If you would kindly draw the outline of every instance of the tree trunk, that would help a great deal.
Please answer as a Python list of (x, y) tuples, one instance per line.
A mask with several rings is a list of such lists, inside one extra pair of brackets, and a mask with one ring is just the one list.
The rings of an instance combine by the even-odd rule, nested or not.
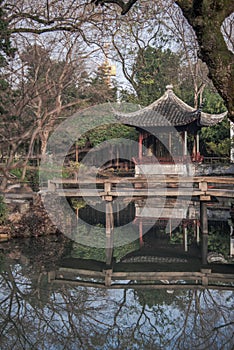
[(49, 132), (45, 131), (41, 133), (40, 132), (41, 146), (41, 159), (44, 159), (46, 154), (47, 144), (48, 139), (49, 135)]
[(188, 21), (195, 31), (198, 41), (200, 49), (199, 56), (207, 65), (209, 70), (209, 76), (217, 90), (224, 100), (224, 101), (229, 113), (229, 118), (234, 122), (234, 90), (233, 86), (234, 68), (234, 55), (228, 48), (221, 31), (221, 27), (224, 21), (234, 10), (234, 2), (230, 2), (229, 0), (218, 1), (206, 0), (201, 1), (201, 0), (179, 0), (175, 2), (179, 5)]

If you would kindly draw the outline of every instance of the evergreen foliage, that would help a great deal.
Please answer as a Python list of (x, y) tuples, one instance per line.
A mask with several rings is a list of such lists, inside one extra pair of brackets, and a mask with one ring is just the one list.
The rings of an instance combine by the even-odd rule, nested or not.
[[(202, 154), (206, 155), (206, 156), (229, 157), (230, 153), (231, 142), (230, 137), (230, 123), (227, 116), (223, 121), (213, 126), (207, 127), (202, 128), (201, 133), (201, 150)], [(225, 107), (222, 99), (219, 94), (211, 91), (212, 90), (205, 89), (204, 94), (204, 111), (207, 112), (217, 114), (221, 113), (225, 111)]]
[[(122, 91), (122, 95), (125, 100), (129, 102), (135, 102), (145, 107), (162, 96), (165, 91), (166, 85), (173, 84), (175, 93), (185, 102), (190, 106), (194, 106), (194, 88), (192, 80), (189, 74), (188, 67), (181, 63), (181, 57), (180, 53), (173, 53), (168, 49), (164, 51), (160, 48), (155, 48), (148, 46), (147, 48), (138, 52), (133, 68), (136, 72), (136, 81), (135, 94), (124, 90)], [(208, 156), (228, 157), (230, 152), (230, 126), (227, 118), (220, 123), (211, 127), (204, 127), (201, 131), (201, 153)], [(214, 91), (213, 85), (209, 82), (203, 93), (203, 100), (204, 104), (203, 111), (212, 114), (219, 114), (226, 110), (222, 99), (218, 93)]]
[(147, 48), (139, 51), (135, 62), (133, 66), (136, 72), (136, 82), (137, 84), (136, 91), (138, 99), (141, 105), (146, 106), (153, 102), (160, 97), (161, 97), (165, 90), (165, 87), (169, 84), (178, 85), (177, 81), (178, 77), (178, 68), (180, 65), (180, 55), (176, 53), (173, 53), (170, 49), (164, 50), (148, 46)]
[(0, 0), (0, 67), (6, 64), (6, 56), (11, 56), (14, 54), (15, 50), (16, 49), (12, 48), (10, 38), (11, 32), (9, 28), (7, 18), (6, 20), (5, 14), (3, 8), (3, 0)]

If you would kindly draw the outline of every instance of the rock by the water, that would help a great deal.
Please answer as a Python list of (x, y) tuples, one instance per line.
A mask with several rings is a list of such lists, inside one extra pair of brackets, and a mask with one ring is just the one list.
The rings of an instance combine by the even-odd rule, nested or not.
[(210, 263), (225, 263), (227, 262), (223, 255), (219, 253), (214, 252), (210, 252), (209, 254), (208, 252), (207, 258), (207, 262)]

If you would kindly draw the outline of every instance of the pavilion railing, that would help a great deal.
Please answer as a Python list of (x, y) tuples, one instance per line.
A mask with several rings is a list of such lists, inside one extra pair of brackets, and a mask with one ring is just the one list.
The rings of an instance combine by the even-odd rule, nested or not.
[(222, 164), (227, 163), (225, 164), (230, 163), (230, 158), (228, 157), (204, 157), (203, 159), (203, 163), (208, 164), (217, 164), (221, 163)]
[(166, 157), (158, 157), (144, 156), (141, 158), (136, 157), (132, 158), (132, 159), (135, 164), (176, 164), (180, 163), (181, 164), (185, 164), (191, 162), (191, 157), (189, 156), (176, 156), (170, 157), (172, 156)]
[(230, 163), (230, 158), (228, 157), (204, 157), (202, 156), (195, 158), (189, 155), (187, 156), (159, 157), (143, 156), (141, 159), (137, 157), (132, 158), (133, 162), (136, 164), (184, 164), (193, 162), (203, 164), (226, 164)]

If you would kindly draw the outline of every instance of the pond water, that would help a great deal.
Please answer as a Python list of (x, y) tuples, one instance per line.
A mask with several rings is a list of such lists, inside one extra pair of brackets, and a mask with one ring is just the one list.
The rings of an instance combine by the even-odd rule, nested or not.
[(193, 203), (183, 211), (182, 202), (172, 214), (169, 205), (160, 210), (160, 203), (146, 203), (140, 199), (133, 203), (124, 203), (110, 204), (94, 203), (88, 206), (73, 202), (78, 225), (67, 235), (31, 238), (5, 242), (0, 245), (1, 268), (0, 279), (0, 330), (0, 350), (41, 349), (69, 350), (90, 349), (187, 349), (223, 349), (230, 350), (234, 348), (234, 268), (233, 249), (232, 245), (233, 223), (229, 203), (208, 206), (209, 234), (204, 238), (201, 231), (199, 216), (199, 203)]

